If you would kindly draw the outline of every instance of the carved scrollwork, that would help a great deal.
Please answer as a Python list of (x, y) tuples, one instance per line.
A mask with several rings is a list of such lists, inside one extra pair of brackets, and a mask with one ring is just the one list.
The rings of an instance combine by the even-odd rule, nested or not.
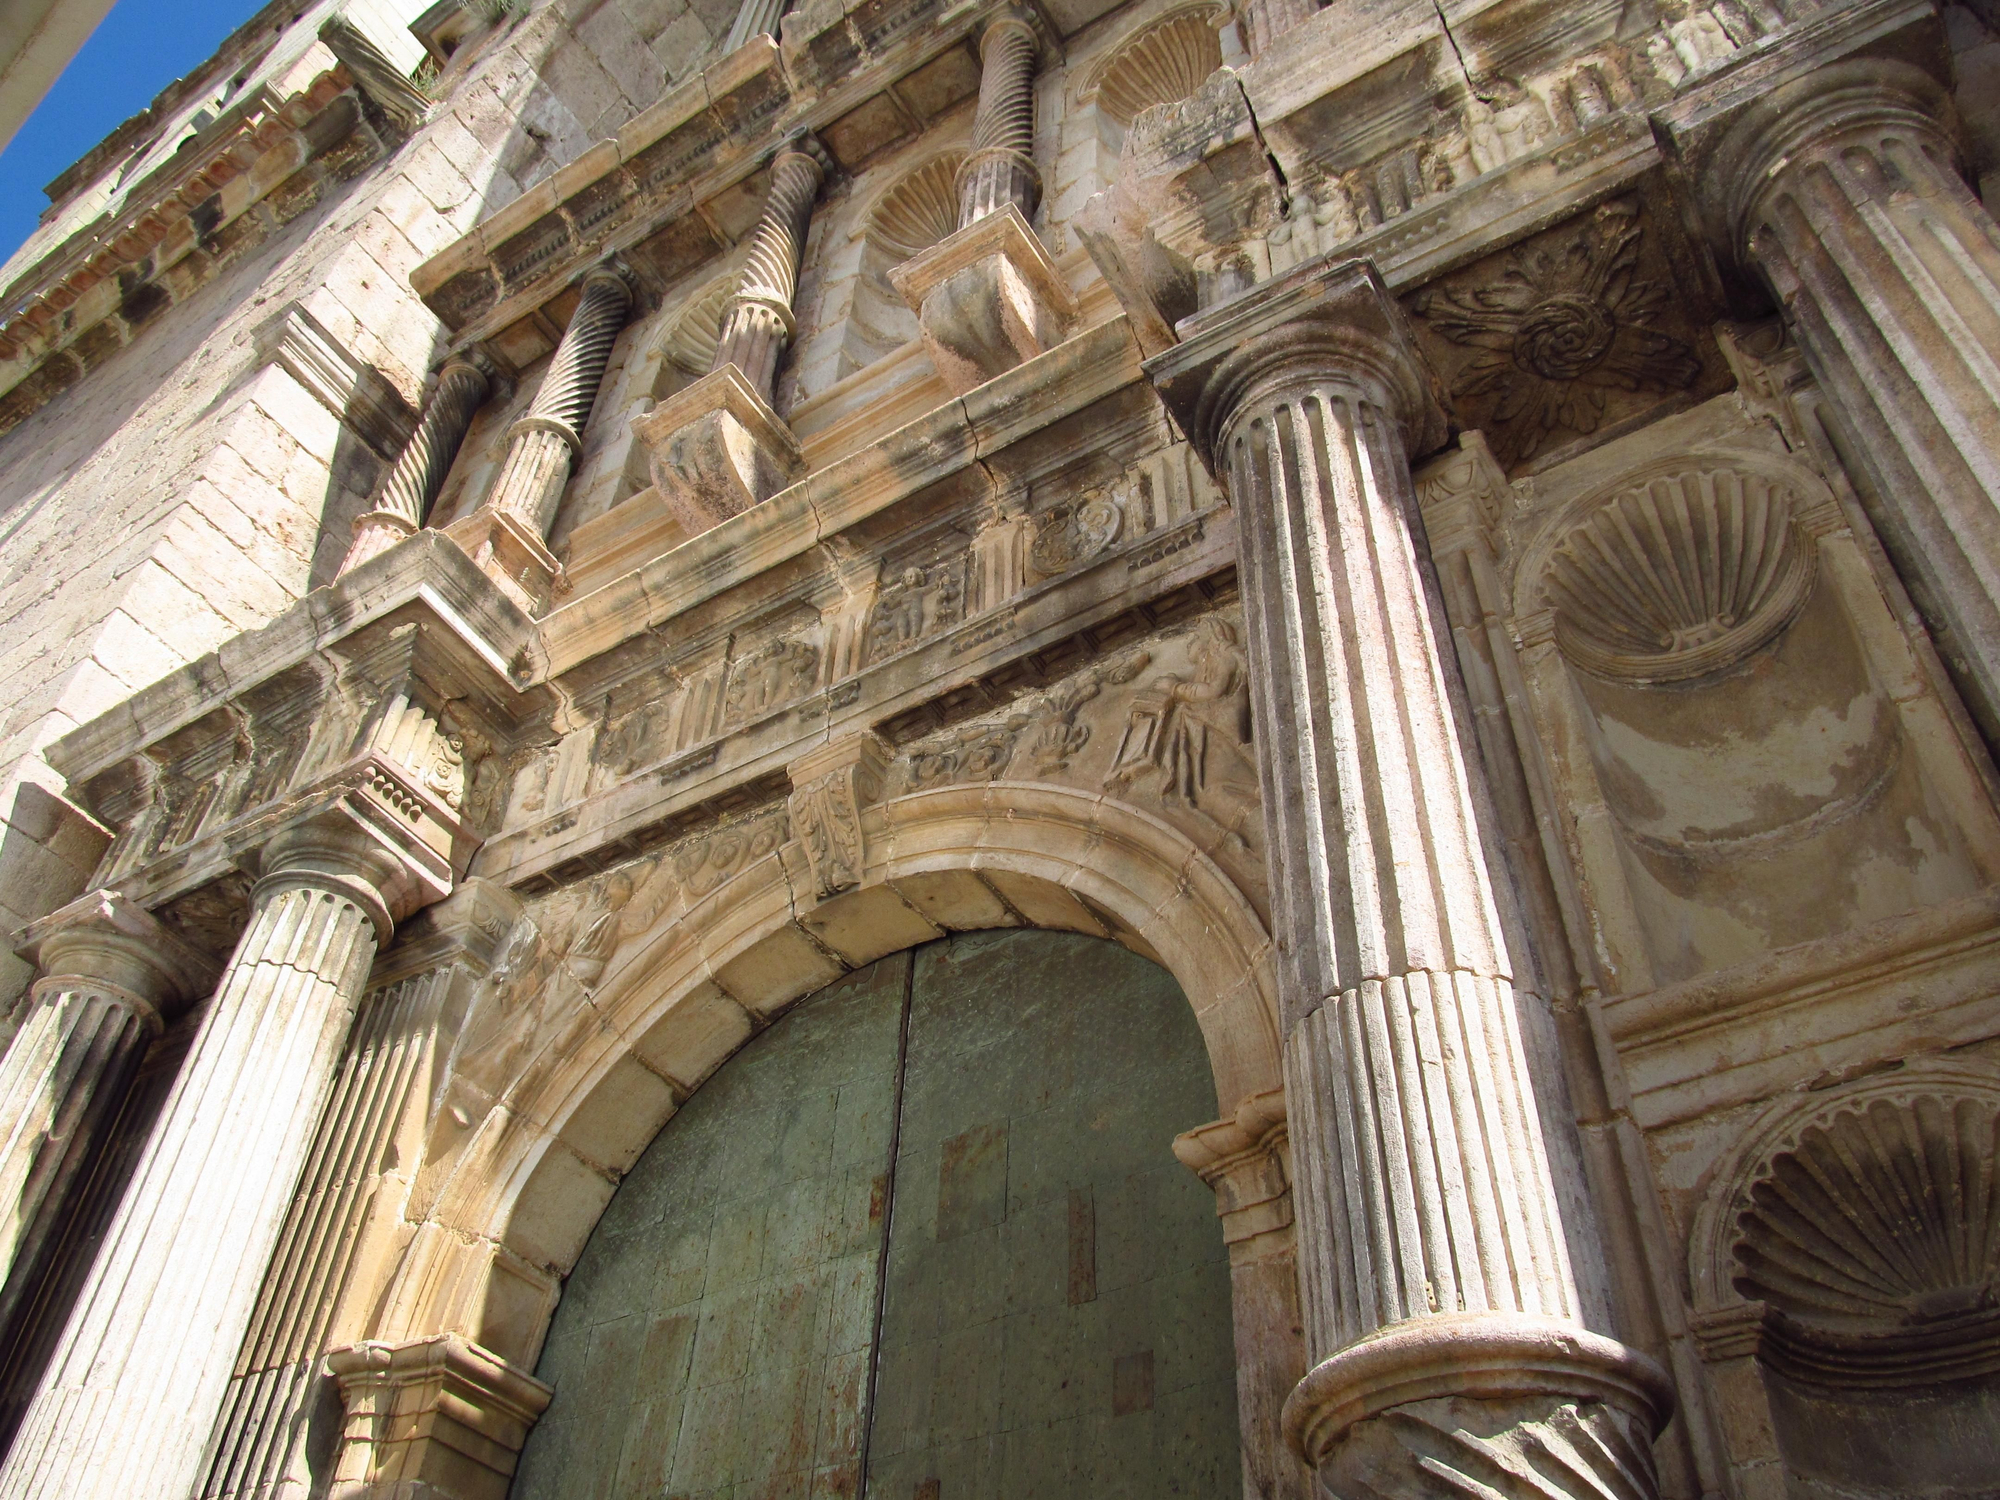
[(773, 853), (788, 838), (789, 828), (785, 813), (768, 813), (727, 825), (679, 846), (672, 853), (673, 868), (690, 900), (705, 897), (746, 866)]

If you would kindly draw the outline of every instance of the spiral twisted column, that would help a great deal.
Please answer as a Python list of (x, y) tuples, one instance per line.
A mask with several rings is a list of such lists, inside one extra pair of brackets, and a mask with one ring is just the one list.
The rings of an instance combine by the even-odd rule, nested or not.
[(47, 1373), (0, 1471), (0, 1496), (108, 1500), (133, 1494), (190, 1495), (272, 1250), (333, 1078), (334, 1065), (377, 949), (409, 900), (407, 876), (394, 856), (347, 814), (331, 812), (292, 825), (266, 845), (249, 920), (121, 1204)]
[(782, 18), (789, 5), (789, 0), (743, 0), (724, 43), (723, 55), (728, 55), (760, 35), (776, 35)]
[(1410, 455), (1442, 440), (1443, 421), (1401, 315), (1366, 262), (1349, 262), (1276, 283), (1276, 291), (1201, 328), (1146, 367), (1223, 478), (1239, 517), (1248, 656), (1260, 739), (1309, 1373), (1286, 1402), (1286, 1434), (1341, 1496), (1426, 1494), (1444, 1472), (1507, 1496), (1551, 1493), (1524, 1454), (1538, 1445), (1562, 1452), (1556, 1489), (1576, 1496), (1657, 1494), (1649, 1443), (1672, 1405), (1664, 1376), (1641, 1355), (1583, 1327), (1537, 1092), (1549, 1075), (1524, 1038), (1519, 1009), (1536, 1001), (1516, 991), (1485, 843), (1418, 535)]
[(339, 571), (343, 575), (408, 536), (423, 525), (453, 463), (474, 415), (490, 390), (490, 371), (483, 361), (472, 357), (455, 357), (444, 364), (418, 426), (377, 491), (370, 509), (356, 519), (353, 541)]
[(737, 286), (725, 310), (711, 373), (733, 364), (766, 402), (773, 397), (778, 364), (795, 331), (794, 299), (813, 206), (825, 174), (824, 154), (809, 136), (783, 146), (771, 164), (769, 188)]
[(45, 1276), (51, 1254), (83, 1187), (89, 1182), (150, 1045), (214, 980), (217, 966), (117, 892), (98, 891), (70, 904), (26, 929), (23, 946), (43, 971), (29, 992), (29, 1013), (0, 1065), (0, 1286), (0, 1330), (8, 1328)]
[(578, 303), (530, 409), (510, 430), (510, 446), (485, 506), (510, 512), (525, 520), (543, 538), (552, 523), (615, 344), (631, 307), (631, 289), (622, 271), (603, 266), (585, 278)]
[(1851, 437), (1852, 455), (1871, 482), (1871, 516), (1990, 743), (2000, 744), (2000, 229), (1959, 177), (1950, 101), (1936, 81), (1909, 64), (1871, 60), (1822, 67), (1770, 92), (1737, 119), (1713, 160), (1713, 206), (1732, 250), (1770, 286), (1807, 361)]
[(1032, 220), (1042, 184), (1033, 157), (1034, 123), (1033, 84), (1039, 47), (1033, 28), (1022, 14), (1004, 12), (989, 23), (981, 37), (982, 74), (971, 148), (956, 174), (960, 229), (1013, 205), (1019, 209), (1024, 220)]

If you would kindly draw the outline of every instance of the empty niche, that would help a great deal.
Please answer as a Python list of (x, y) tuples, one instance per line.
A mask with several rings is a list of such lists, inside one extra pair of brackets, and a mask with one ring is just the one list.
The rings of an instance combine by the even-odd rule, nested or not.
[(1763, 1310), (1756, 1355), (1791, 1493), (1807, 1500), (1992, 1493), (1992, 1434), (2000, 1416), (2000, 1189), (1994, 1177), (2000, 1118), (1990, 1086), (1954, 1090), (1946, 1079), (1889, 1080), (1858, 1097), (1809, 1109), (1791, 1128), (1735, 1205), (1734, 1291)]
[(1894, 701), (1881, 689), (1838, 592), (1824, 583), (1817, 535), (1842, 523), (1831, 501), (1800, 476), (1711, 458), (1656, 464), (1581, 507), (1548, 554), (1541, 585), (1657, 980), (1665, 983), (1975, 890), (1980, 880), (1960, 832), (1931, 793)]
[(1102, 60), (1087, 73), (1078, 103), (1090, 107), (1097, 134), (1099, 178), (1107, 184), (1112, 180), (1127, 131), (1145, 109), (1186, 99), (1223, 64), (1218, 26), (1227, 20), (1227, 12), (1207, 3), (1177, 9), (1141, 25), (1114, 45)]
[(863, 219), (863, 244), (849, 316), (842, 342), (839, 375), (851, 374), (892, 353), (918, 336), (917, 318), (887, 280), (889, 271), (957, 230), (956, 176), (964, 152), (952, 149), (930, 157), (904, 172), (876, 197)]

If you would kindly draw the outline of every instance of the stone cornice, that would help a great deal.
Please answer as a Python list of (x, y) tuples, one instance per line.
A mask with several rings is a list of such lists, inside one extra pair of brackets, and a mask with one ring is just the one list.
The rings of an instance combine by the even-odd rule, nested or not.
[(559, 171), (499, 210), (412, 272), (411, 284), (463, 345), (484, 341), (504, 360), (510, 354), (507, 334), (566, 292), (583, 269), (614, 253), (635, 269), (650, 299), (731, 246), (750, 227), (740, 200), (745, 184), (763, 170), (771, 147), (792, 130), (813, 131), (842, 171), (856, 167), (893, 140), (912, 136), (977, 94), (977, 36), (1001, 1), (941, 8), (932, 0), (898, 0), (872, 9), (865, 22), (837, 7), (811, 7), (786, 18), (784, 45), (761, 35), (720, 59)]
[[(230, 228), (314, 160), (354, 133), (362, 118), (349, 74), (339, 67), (319, 75), (307, 88), (282, 100), (258, 90), (212, 127), (198, 149), (178, 155), (130, 196), (120, 213), (98, 219), (53, 250), (7, 288), (0, 331), (0, 432), (12, 426), (108, 353), (136, 336), (151, 312), (207, 279), (216, 248), (231, 239)], [(133, 282), (154, 287), (151, 300), (135, 294)]]
[(852, 457), (837, 461), (722, 524), (545, 617), (528, 659), (531, 680), (556, 678), (633, 635), (650, 630), (810, 549), (888, 507), (1000, 453), (1011, 444), (1139, 380), (1138, 352), (1123, 317), (1084, 332), (961, 398), (946, 402)]

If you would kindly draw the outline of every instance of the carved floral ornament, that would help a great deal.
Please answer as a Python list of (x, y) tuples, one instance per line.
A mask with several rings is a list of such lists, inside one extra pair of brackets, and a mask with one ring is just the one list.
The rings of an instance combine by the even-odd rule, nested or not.
[(1816, 573), (1814, 548), (1797, 521), (1804, 502), (1780, 478), (1722, 463), (1696, 461), (1637, 480), (1615, 491), (1555, 544), (1544, 574), (1545, 601), (1554, 611), (1557, 643), (1572, 664), (1601, 677), (1636, 683), (1684, 680), (1727, 668), (1775, 638), (1790, 625), (1810, 594)]
[(1413, 308), (1433, 332), (1452, 343), (1480, 351), (1458, 369), (1449, 386), (1454, 398), (1491, 403), (1484, 417), (1504, 464), (1530, 458), (1563, 431), (1583, 437), (1595, 433), (1604, 419), (1608, 391), (1674, 393), (1695, 385), (1702, 362), (1689, 344), (1654, 327), (1674, 296), (1670, 283), (1638, 276), (1643, 231), (1636, 203), (1624, 199), (1605, 204), (1581, 223), (1529, 242), (1504, 257), (1497, 276), (1481, 275), (1427, 290), (1416, 297)]

